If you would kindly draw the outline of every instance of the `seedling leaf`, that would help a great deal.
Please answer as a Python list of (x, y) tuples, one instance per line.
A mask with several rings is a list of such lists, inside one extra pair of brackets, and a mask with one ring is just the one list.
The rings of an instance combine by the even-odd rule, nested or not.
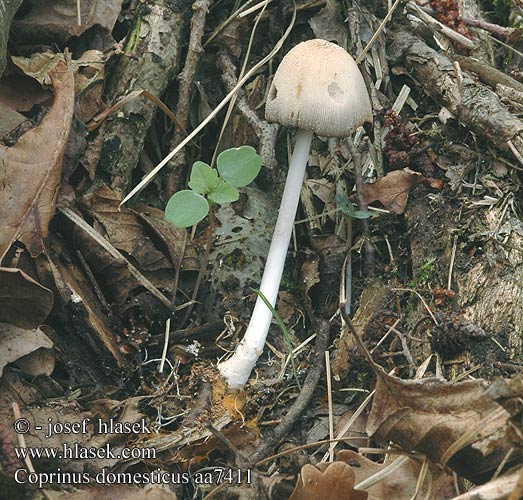
[(217, 187), (219, 180), (217, 171), (213, 169), (207, 164), (197, 160), (193, 165), (190, 178), (189, 187), (196, 192), (202, 194), (207, 194), (213, 191)]
[(222, 179), (220, 179), (217, 186), (213, 191), (208, 194), (208, 199), (212, 202), (219, 204), (222, 204), (236, 201), (239, 197), (239, 193), (237, 189), (227, 182)]
[(371, 217), (371, 212), (367, 210), (356, 210), (349, 199), (342, 195), (336, 195), (335, 200), (337, 207), (346, 215), (352, 218), (357, 219), (366, 219)]
[(217, 168), (221, 177), (235, 187), (243, 187), (251, 183), (257, 176), (261, 168), (262, 162), (261, 158), (256, 152), (254, 148), (250, 146), (242, 146), (238, 148), (232, 148), (224, 151), (217, 157)]
[(178, 227), (189, 227), (201, 221), (209, 213), (209, 206), (208, 202), (202, 195), (190, 190), (183, 190), (176, 193), (172, 196), (167, 204), (165, 212), (165, 217), (167, 221)]

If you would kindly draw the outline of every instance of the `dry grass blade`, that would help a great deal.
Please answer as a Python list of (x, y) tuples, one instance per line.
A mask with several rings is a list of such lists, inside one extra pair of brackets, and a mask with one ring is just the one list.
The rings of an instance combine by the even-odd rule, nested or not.
[(131, 92), (108, 109), (104, 111), (94, 118), (88, 125), (88, 130), (92, 131), (99, 127), (103, 122), (107, 118), (112, 114), (120, 109), (126, 104), (143, 95), (147, 99), (157, 105), (169, 118), (175, 125), (180, 130), (186, 135), (188, 135), (184, 128), (175, 115), (160, 99), (146, 90), (141, 89), (139, 90), (135, 90)]

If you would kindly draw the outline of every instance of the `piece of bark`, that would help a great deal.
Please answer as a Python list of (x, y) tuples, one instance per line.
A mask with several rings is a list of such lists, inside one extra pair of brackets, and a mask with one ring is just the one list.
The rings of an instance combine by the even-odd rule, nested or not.
[(394, 64), (401, 65), (407, 68), (411, 74), (423, 84), (424, 91), (442, 105), (446, 106), (464, 126), (475, 132), (499, 148), (505, 151), (510, 149), (523, 164), (523, 122), (517, 117), (509, 112), (501, 102), (499, 97), (494, 91), (475, 81), (464, 70), (462, 82), (460, 82), (453, 63), (449, 58), (428, 46), (424, 41), (409, 32), (407, 27), (403, 26), (391, 32), (389, 36), (390, 45), (388, 53)]
[[(185, 2), (173, 2), (169, 0), (157, 0), (140, 3), (135, 15), (133, 26), (128, 36), (124, 52), (113, 71), (113, 76), (108, 87), (109, 100), (114, 103), (133, 91), (143, 89), (161, 98), (169, 81), (175, 74), (179, 58), (182, 37), (186, 24), (184, 10)], [(137, 165), (147, 131), (151, 124), (156, 108), (155, 104), (146, 99), (137, 99), (125, 105), (117, 114), (111, 116), (101, 128), (100, 133), (106, 138), (101, 153), (98, 168), (111, 176), (111, 188), (122, 193), (127, 191), (133, 170)]]

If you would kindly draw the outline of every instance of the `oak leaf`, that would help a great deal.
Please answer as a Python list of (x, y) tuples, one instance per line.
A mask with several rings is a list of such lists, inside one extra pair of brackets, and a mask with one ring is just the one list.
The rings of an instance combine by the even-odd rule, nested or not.
[(355, 478), (355, 474), (353, 469), (346, 463), (337, 461), (327, 464), (323, 471), (312, 465), (307, 464), (302, 467), (301, 472), (295, 487), (288, 500), (367, 500), (368, 496), (367, 492), (354, 490)]
[[(378, 474), (383, 475), (380, 479), (367, 487), (360, 487), (369, 493), (369, 500), (409, 499), (414, 497), (418, 487), (419, 487), (418, 497), (434, 500), (445, 498), (451, 498), (455, 493), (454, 480), (453, 475), (430, 463), (424, 472), (422, 460), (405, 457), (392, 456), (387, 463), (376, 463), (352, 450), (342, 450), (336, 455), (337, 460), (345, 462), (353, 467), (356, 484), (359, 484)], [(389, 466), (394, 467), (392, 471), (388, 474), (384, 474), (384, 469)], [(421, 484), (418, 486), (418, 481), (423, 473)], [(396, 459), (398, 464), (395, 468), (393, 464)]]

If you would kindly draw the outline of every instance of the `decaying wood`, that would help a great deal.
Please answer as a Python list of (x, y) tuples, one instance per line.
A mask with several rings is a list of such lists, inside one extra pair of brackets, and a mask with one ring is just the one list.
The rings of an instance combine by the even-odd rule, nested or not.
[(501, 102), (499, 96), (492, 90), (477, 82), (464, 70), (462, 82), (457, 73), (455, 67), (449, 58), (428, 46), (424, 41), (413, 35), (406, 28), (400, 28), (390, 32), (390, 43), (389, 52), (395, 64), (406, 66), (413, 76), (422, 82), (424, 91), (441, 104), (447, 107), (463, 125), (486, 139), (503, 151), (511, 150), (520, 162), (523, 163), (523, 122), (517, 117), (509, 112)]
[[(190, 93), (192, 86), (194, 77), (203, 51), (202, 42), (206, 21), (207, 13), (213, 0), (196, 0), (192, 6), (193, 13), (191, 21), (191, 30), (184, 67), (178, 78), (179, 82), (178, 100), (176, 110), (176, 114), (179, 121), (184, 128), (187, 125), (190, 107)], [(183, 178), (183, 173), (182, 168), (185, 162), (185, 155), (183, 149), (169, 162), (169, 166), (172, 170), (169, 175), (166, 194), (170, 196), (179, 189)], [(174, 149), (186, 134), (181, 130), (177, 129), (174, 133), (170, 150)]]
[[(140, 4), (126, 45), (108, 87), (108, 94), (112, 102), (116, 102), (131, 92), (137, 90), (146, 90), (160, 98), (177, 67), (181, 44), (181, 39), (184, 32), (184, 16), (182, 7), (177, 7), (178, 3), (167, 0), (160, 0), (146, 4)], [(98, 132), (104, 135), (104, 143), (98, 168), (111, 176), (111, 186), (116, 191), (125, 193), (129, 184), (132, 172), (138, 163), (146, 133), (151, 124), (156, 106), (147, 100), (133, 100), (116, 115), (112, 115)]]
[[(459, 289), (459, 302), (470, 319), (487, 331), (493, 333), (504, 332), (507, 336), (511, 356), (520, 361), (523, 352), (523, 228), (520, 221), (511, 214), (503, 221), (502, 209), (496, 208), (485, 212), (481, 218), (481, 224), (486, 240), (484, 244), (485, 258), (469, 259), (470, 265), (466, 271), (458, 273), (457, 278)], [(495, 263), (489, 262), (488, 254), (497, 256)]]

